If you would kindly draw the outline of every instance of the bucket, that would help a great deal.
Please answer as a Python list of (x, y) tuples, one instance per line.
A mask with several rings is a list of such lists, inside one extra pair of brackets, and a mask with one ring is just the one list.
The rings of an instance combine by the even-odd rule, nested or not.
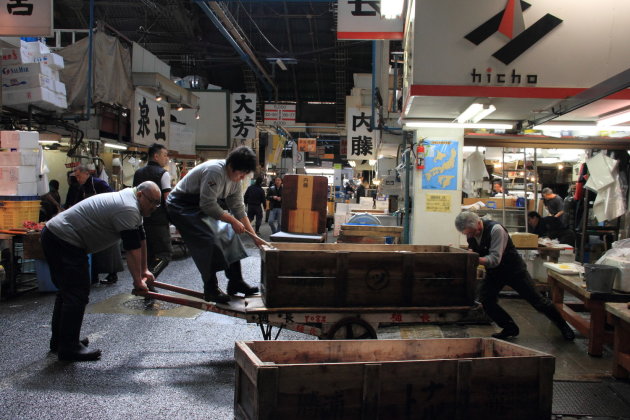
[(584, 264), (586, 285), (589, 292), (600, 293), (612, 293), (613, 285), (616, 277), (619, 272), (619, 268), (601, 264)]

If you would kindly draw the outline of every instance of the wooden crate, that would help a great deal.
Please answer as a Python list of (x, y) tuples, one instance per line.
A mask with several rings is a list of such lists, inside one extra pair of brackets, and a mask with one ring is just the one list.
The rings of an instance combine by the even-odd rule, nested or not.
[(475, 299), (477, 254), (453, 247), (426, 245), (398, 245), (274, 243), (274, 248), (265, 247), (261, 253), (262, 265), (261, 280), (264, 304), (269, 307), (399, 307), (422, 306), (472, 306)]
[(283, 179), (281, 230), (288, 233), (321, 234), (326, 231), (327, 197), (328, 189), (327, 178), (323, 176), (293, 175), (286, 175)]
[(547, 419), (551, 417), (552, 385), (555, 362), (554, 356), (499, 340), (482, 338), (457, 339), (312, 341), (271, 341), (237, 342), (235, 348), (236, 374), (234, 415), (236, 419), (363, 419), (484, 419)]
[(397, 226), (386, 226), (364, 225), (342, 224), (340, 228), (340, 235), (338, 239), (338, 243), (369, 243), (378, 244), (393, 243), (395, 244), (400, 242), (403, 231), (403, 227)]

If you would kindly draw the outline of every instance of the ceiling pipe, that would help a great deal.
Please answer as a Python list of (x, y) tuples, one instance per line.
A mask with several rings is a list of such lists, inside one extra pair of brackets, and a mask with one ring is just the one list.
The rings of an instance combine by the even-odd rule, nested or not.
[(252, 50), (244, 41), (242, 36), (234, 25), (225, 14), (218, 4), (205, 0), (193, 0), (201, 8), (211, 21), (234, 48), (244, 61), (253, 71), (256, 76), (265, 87), (270, 95), (277, 91), (277, 87), (270, 76), (255, 56)]

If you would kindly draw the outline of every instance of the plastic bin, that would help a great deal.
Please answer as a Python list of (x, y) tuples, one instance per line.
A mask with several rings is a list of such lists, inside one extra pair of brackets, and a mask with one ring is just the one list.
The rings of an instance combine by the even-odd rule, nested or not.
[[(51, 277), (49, 266), (46, 260), (35, 259), (35, 270), (37, 279), (38, 287), (38, 292), (54, 292), (59, 291), (53, 283)], [(91, 281), (91, 276), (92, 254), (88, 254), (88, 271)]]
[(601, 293), (612, 293), (614, 281), (619, 272), (619, 268), (601, 264), (584, 264), (585, 272), (585, 279), (588, 292)]

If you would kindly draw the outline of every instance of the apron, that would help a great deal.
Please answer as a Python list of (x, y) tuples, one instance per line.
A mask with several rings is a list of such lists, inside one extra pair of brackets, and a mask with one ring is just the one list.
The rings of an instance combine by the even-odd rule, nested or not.
[(178, 229), (189, 250), (196, 248), (195, 252), (204, 252), (212, 261), (212, 267), (215, 272), (224, 270), (233, 263), (247, 257), (247, 253), (241, 240), (229, 224), (206, 215), (199, 207), (199, 196), (195, 194), (175, 194), (171, 193), (168, 198), (167, 210), (170, 220)]

